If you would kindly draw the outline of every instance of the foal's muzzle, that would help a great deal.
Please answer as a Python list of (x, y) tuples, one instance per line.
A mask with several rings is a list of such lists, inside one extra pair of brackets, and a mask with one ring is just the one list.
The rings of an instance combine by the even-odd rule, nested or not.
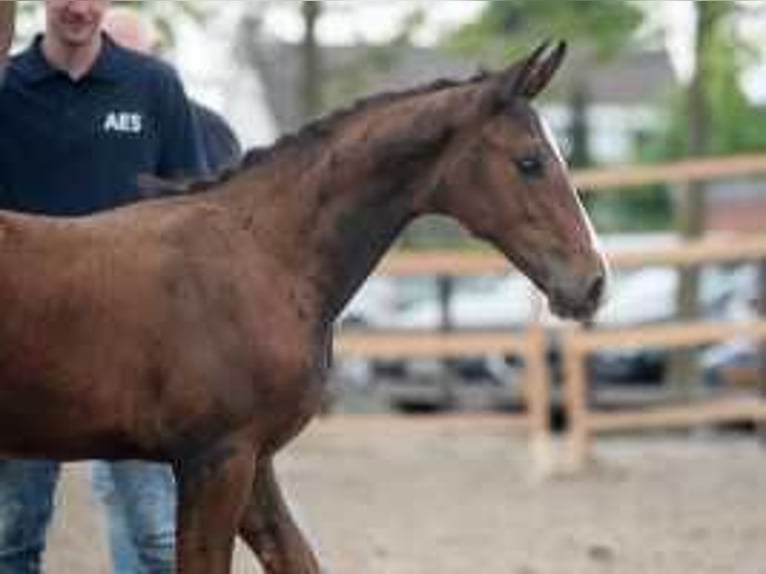
[(572, 319), (583, 322), (590, 320), (604, 301), (607, 288), (607, 273), (603, 261), (595, 271), (575, 277), (570, 276), (565, 278), (554, 274), (549, 295), (551, 311), (558, 316), (565, 319)]

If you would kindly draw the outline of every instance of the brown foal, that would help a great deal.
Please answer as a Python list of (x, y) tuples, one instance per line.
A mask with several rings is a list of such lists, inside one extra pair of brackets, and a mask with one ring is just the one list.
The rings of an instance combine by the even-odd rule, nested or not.
[(374, 96), (318, 122), (264, 150), (252, 150), (240, 167), (215, 182), (193, 185), (185, 195), (143, 202), (87, 218), (52, 218), (0, 212), (0, 451), (4, 456), (54, 458), (59, 460), (139, 458), (171, 462), (178, 482), (178, 571), (184, 574), (223, 574), (229, 571), (234, 538), (238, 533), (254, 550), (268, 574), (312, 574), (320, 571), (317, 560), (289, 514), (271, 464), (274, 454), (303, 428), (318, 408), (329, 361), (333, 320), (406, 223), (427, 211), (449, 215), (500, 250), (547, 294), (553, 309), (562, 316), (583, 320), (594, 314), (604, 292), (605, 268), (589, 223), (554, 144), (529, 101), (544, 88), (560, 64), (565, 50), (561, 44), (543, 47), (499, 73), (483, 74), (462, 82), (444, 81), (404, 92)]

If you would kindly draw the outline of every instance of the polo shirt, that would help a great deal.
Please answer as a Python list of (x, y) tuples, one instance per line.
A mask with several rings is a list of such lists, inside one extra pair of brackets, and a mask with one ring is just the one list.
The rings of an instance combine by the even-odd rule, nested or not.
[(103, 47), (90, 71), (77, 81), (51, 66), (43, 54), (41, 35), (27, 49), (11, 59), (0, 93), (0, 208), (48, 215), (81, 215), (126, 204), (142, 197), (136, 177), (142, 173), (168, 178), (201, 176), (207, 172), (201, 138), (195, 117), (176, 73), (160, 60), (120, 47), (104, 34)]

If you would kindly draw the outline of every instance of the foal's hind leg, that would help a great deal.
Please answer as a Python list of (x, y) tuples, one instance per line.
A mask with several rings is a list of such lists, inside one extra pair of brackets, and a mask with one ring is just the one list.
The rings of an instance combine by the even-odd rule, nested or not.
[(236, 534), (252, 484), (255, 461), (253, 450), (245, 445), (230, 445), (226, 444), (175, 465), (179, 493), (178, 510), (177, 569), (179, 574), (229, 574)]
[(292, 517), (286, 504), (276, 479), (271, 459), (258, 460), (251, 496), (242, 518), (239, 533), (249, 546), (258, 556), (267, 574), (319, 574), (321, 570), (316, 556)]

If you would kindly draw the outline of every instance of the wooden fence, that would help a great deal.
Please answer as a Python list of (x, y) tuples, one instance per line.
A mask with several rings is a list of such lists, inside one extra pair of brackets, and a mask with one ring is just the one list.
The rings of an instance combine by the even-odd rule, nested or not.
[[(573, 327), (565, 329), (562, 341), (565, 381), (565, 403), (570, 423), (568, 460), (571, 468), (580, 468), (587, 462), (593, 433), (618, 429), (663, 427), (695, 424), (699, 422), (747, 419), (766, 420), (766, 402), (719, 402), (634, 412), (592, 413), (588, 407), (588, 384), (585, 362), (589, 354), (604, 349), (650, 346), (680, 347), (693, 346), (726, 340), (735, 336), (766, 337), (766, 321), (739, 324), (677, 323), (631, 328), (587, 331)], [(472, 356), (494, 353), (512, 354), (523, 358), (525, 364), (524, 393), (527, 408), (523, 413), (509, 418), (509, 427), (528, 432), (536, 461), (544, 467), (550, 463), (551, 443), (549, 414), (551, 398), (550, 378), (546, 361), (546, 335), (540, 321), (533, 321), (526, 329), (511, 333), (483, 332), (416, 333), (340, 333), (335, 346), (337, 354), (375, 357)], [(734, 178), (766, 173), (766, 154), (687, 161), (659, 166), (582, 171), (574, 174), (575, 183), (587, 192), (657, 182), (669, 183)], [(730, 239), (723, 243), (706, 239), (669, 248), (608, 254), (611, 267), (621, 268), (664, 265), (678, 267), (766, 259), (766, 240), (765, 236)], [(509, 272), (509, 263), (495, 253), (462, 253), (435, 251), (391, 255), (382, 262), (378, 272), (390, 275), (485, 275)]]
[[(667, 406), (648, 409), (599, 413), (590, 411), (586, 361), (590, 354), (605, 349), (653, 347), (661, 346), (670, 349), (687, 348), (729, 340), (735, 337), (766, 338), (766, 322), (717, 323), (694, 321), (628, 328), (587, 331), (576, 328), (569, 329), (563, 338), (565, 399), (569, 423), (568, 465), (575, 470), (583, 468), (590, 458), (593, 434), (617, 430), (685, 427), (698, 424), (745, 420), (766, 421), (766, 401), (754, 398), (749, 400), (722, 399), (678, 406)], [(695, 159), (658, 166), (627, 167), (610, 170), (585, 170), (575, 175), (575, 182), (585, 190), (624, 189), (629, 186), (657, 183), (674, 184), (737, 178), (766, 174), (766, 154), (752, 154), (731, 157)], [(766, 236), (723, 240), (703, 240), (670, 249), (613, 256), (610, 260), (613, 268), (622, 268), (663, 265), (677, 267), (701, 266), (719, 263), (766, 260)]]
[[(586, 361), (590, 354), (598, 351), (650, 347), (673, 349), (698, 346), (725, 341), (738, 337), (766, 339), (766, 321), (719, 322), (691, 321), (629, 327), (588, 330), (572, 326), (565, 330), (561, 346), (564, 369), (565, 401), (569, 423), (569, 445), (568, 466), (575, 470), (585, 466), (589, 458), (593, 434), (597, 432), (633, 429), (666, 428), (716, 422), (745, 420), (766, 421), (766, 400), (720, 400), (688, 405), (603, 413), (595, 413), (590, 411)], [(766, 260), (766, 236), (726, 240), (722, 242), (703, 240), (672, 248), (643, 253), (633, 253), (612, 257), (612, 267), (619, 268), (664, 265), (677, 267)]]
[[(508, 415), (508, 428), (528, 433), (534, 460), (543, 473), (551, 463), (550, 418), (550, 380), (546, 358), (546, 338), (541, 321), (535, 320), (522, 330), (514, 332), (459, 332), (341, 332), (336, 339), (334, 347), (337, 354), (344, 357), (397, 358), (409, 359), (427, 357), (473, 357), (491, 354), (512, 355), (522, 358), (524, 362), (523, 396), (526, 408), (522, 413)], [(433, 251), (426, 254), (403, 254), (388, 257), (381, 265), (380, 273), (396, 276), (418, 275), (425, 276), (456, 275), (461, 276), (506, 273), (510, 270), (507, 260), (495, 254), (442, 252)]]

